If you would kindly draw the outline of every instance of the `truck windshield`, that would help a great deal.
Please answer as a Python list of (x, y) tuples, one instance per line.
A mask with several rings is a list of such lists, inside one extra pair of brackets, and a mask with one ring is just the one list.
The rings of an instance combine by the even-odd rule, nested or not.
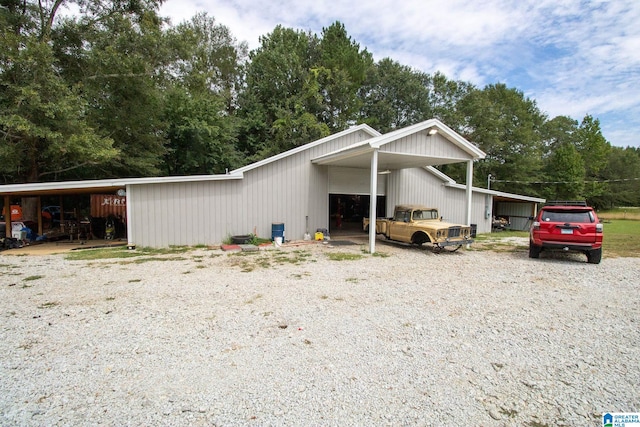
[(438, 219), (438, 211), (435, 209), (430, 209), (428, 210), (415, 210), (413, 213), (413, 219), (415, 220), (434, 219)]
[(404, 222), (409, 222), (410, 215), (410, 211), (398, 210), (395, 213), (394, 219), (395, 221)]

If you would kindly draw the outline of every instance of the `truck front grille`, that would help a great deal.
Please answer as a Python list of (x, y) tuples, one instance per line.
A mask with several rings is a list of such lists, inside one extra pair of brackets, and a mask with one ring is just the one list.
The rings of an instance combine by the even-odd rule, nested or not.
[(459, 237), (461, 234), (461, 227), (457, 226), (455, 227), (449, 227), (448, 232), (448, 237), (450, 238), (455, 237)]

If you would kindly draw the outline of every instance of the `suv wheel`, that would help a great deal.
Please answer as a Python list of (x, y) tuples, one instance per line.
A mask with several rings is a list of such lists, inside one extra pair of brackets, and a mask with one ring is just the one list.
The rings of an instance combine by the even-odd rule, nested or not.
[(532, 258), (539, 258), (540, 253), (542, 248), (538, 246), (534, 245), (530, 240), (529, 249), (529, 257)]
[(598, 264), (601, 262), (602, 254), (602, 248), (598, 248), (600, 249), (591, 250), (587, 252), (587, 259), (588, 263)]

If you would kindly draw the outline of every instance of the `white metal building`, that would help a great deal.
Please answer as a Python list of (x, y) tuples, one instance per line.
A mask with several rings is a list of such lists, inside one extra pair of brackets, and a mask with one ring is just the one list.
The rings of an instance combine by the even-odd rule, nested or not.
[[(233, 235), (254, 233), (261, 237), (271, 237), (273, 224), (284, 224), (286, 240), (302, 239), (305, 233), (320, 228), (331, 229), (332, 201), (340, 197), (369, 202), (359, 212), (366, 215), (391, 212), (396, 204), (419, 203), (439, 208), (447, 221), (477, 225), (478, 232), (490, 232), (494, 197), (509, 203), (524, 217), (534, 214), (536, 204), (545, 200), (471, 187), (474, 161), (484, 158), (484, 153), (438, 120), (433, 119), (382, 135), (367, 125), (360, 125), (222, 175), (123, 179), (10, 185), (0, 186), (0, 195), (5, 195), (5, 205), (9, 205), (9, 197), (53, 194), (72, 191), (86, 193), (109, 190), (126, 189), (127, 203), (127, 237), (130, 246), (165, 247), (171, 245), (202, 245), (218, 244)], [(438, 164), (465, 162), (467, 166), (466, 184), (456, 183), (433, 167)], [(372, 231), (369, 250), (376, 250)]]

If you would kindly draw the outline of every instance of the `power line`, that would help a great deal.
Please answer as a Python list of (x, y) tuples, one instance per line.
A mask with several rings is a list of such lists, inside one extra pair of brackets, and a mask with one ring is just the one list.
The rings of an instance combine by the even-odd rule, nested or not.
[(598, 180), (572, 181), (529, 181), (507, 180), (502, 180), (490, 179), (491, 182), (509, 183), (530, 184), (559, 184), (592, 183), (603, 183), (620, 182), (639, 181), (640, 177), (635, 178), (618, 179)]

